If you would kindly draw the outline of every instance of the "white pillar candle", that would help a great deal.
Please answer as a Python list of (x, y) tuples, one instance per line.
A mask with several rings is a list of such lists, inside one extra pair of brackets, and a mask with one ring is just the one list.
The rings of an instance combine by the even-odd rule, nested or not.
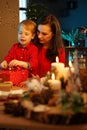
[(65, 67), (63, 71), (63, 73), (64, 81), (68, 80), (68, 79), (70, 76), (70, 68), (69, 67)]
[(59, 62), (57, 63), (58, 62), (53, 62), (51, 65), (51, 70), (55, 73), (55, 77), (56, 79), (60, 79), (63, 75), (64, 64)]
[(60, 62), (56, 63), (58, 62), (53, 62), (52, 64), (51, 62), (51, 67), (54, 68), (55, 68), (59, 70), (60, 68), (64, 68), (64, 64)]
[(61, 82), (62, 81), (58, 80), (53, 79), (55, 80), (49, 79), (48, 81), (49, 87), (53, 90), (60, 90), (61, 88)]
[(64, 64), (60, 62), (59, 63), (59, 59), (57, 55), (56, 58), (56, 62), (51, 63), (51, 68), (52, 70), (56, 70), (57, 71), (61, 69), (59, 68), (64, 68)]
[(60, 71), (60, 70), (64, 68), (64, 64), (60, 62), (54, 62), (52, 63), (51, 64), (51, 69), (54, 70)]
[(49, 87), (54, 90), (60, 90), (61, 88), (61, 81), (60, 80), (56, 80), (55, 78), (55, 74), (53, 73), (52, 72), (51, 79), (48, 80)]

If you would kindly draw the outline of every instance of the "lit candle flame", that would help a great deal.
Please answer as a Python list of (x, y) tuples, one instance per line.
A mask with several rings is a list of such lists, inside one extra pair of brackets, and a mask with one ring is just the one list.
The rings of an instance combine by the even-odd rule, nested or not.
[(59, 59), (57, 55), (56, 58), (56, 62), (59, 62)]
[(52, 80), (55, 80), (55, 75), (56, 74), (52, 73), (52, 78), (51, 76)]
[(72, 67), (72, 62), (73, 61), (69, 60), (69, 67)]

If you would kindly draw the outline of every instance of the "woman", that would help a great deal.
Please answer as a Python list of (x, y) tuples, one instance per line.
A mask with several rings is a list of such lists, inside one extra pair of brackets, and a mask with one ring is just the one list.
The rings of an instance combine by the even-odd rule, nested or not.
[(59, 22), (55, 16), (50, 14), (50, 15), (43, 16), (38, 22), (37, 29), (37, 36), (38, 38), (36, 44), (39, 50), (39, 65), (38, 69), (39, 69), (38, 75), (41, 77), (45, 76), (46, 72), (50, 71), (51, 67), (51, 64), (53, 61), (54, 63), (57, 55), (59, 59), (59, 62), (63, 62), (65, 65), (65, 51), (61, 35), (61, 30)]

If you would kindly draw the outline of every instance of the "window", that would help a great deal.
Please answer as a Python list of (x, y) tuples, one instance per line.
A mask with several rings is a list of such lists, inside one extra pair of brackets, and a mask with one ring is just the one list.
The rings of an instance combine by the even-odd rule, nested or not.
[(26, 19), (26, 10), (25, 10), (27, 6), (27, 0), (19, 0), (19, 22), (21, 22), (21, 21)]

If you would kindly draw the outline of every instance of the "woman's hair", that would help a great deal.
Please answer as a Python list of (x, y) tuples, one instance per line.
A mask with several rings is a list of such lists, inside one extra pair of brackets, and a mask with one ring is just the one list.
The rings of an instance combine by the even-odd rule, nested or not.
[(21, 25), (24, 25), (26, 29), (26, 30), (30, 30), (32, 33), (32, 34), (36, 33), (36, 23), (33, 21), (29, 19), (25, 20), (23, 20), (23, 21), (19, 23), (18, 28), (18, 32), (19, 30)]
[[(51, 15), (46, 15), (40, 18), (37, 24), (37, 26), (40, 25), (47, 25), (48, 24), (50, 26), (53, 33), (53, 37), (51, 41), (50, 46), (47, 50), (46, 55), (47, 59), (48, 59), (53, 62), (54, 60), (55, 62), (56, 56), (60, 55), (59, 54), (59, 48), (62, 47), (63, 47), (63, 41), (61, 35), (61, 30), (60, 25), (58, 20), (54, 15), (50, 14)], [(38, 41), (37, 43), (39, 47), (43, 45), (42, 44), (41, 45)]]

